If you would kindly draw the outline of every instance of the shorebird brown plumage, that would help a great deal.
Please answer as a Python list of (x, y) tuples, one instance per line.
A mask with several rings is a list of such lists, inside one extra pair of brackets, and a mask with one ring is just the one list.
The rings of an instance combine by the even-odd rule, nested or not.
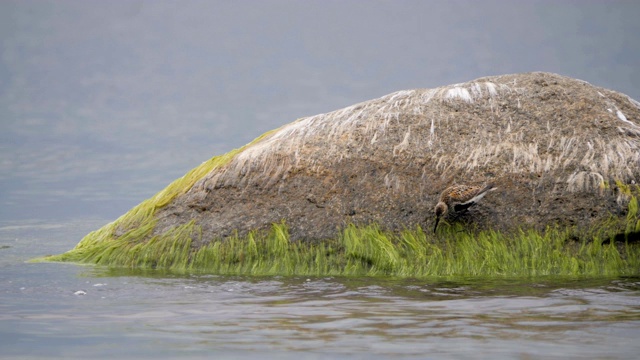
[(474, 205), (490, 191), (496, 189), (493, 184), (489, 184), (484, 186), (453, 185), (446, 188), (441, 194), (438, 202), (434, 209), (436, 217), (434, 229), (434, 233), (436, 232), (437, 226), (441, 217), (446, 216), (449, 212), (458, 213)]

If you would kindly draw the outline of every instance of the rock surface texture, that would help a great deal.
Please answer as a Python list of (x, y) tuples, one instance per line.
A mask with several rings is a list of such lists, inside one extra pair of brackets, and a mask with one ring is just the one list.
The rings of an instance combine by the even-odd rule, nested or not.
[(621, 93), (593, 86), (583, 81), (548, 73), (528, 73), (481, 78), (470, 82), (437, 88), (402, 91), (332, 112), (300, 119), (269, 133), (237, 153), (229, 162), (210, 171), (190, 188), (153, 213), (157, 222), (153, 233), (158, 235), (193, 220), (202, 229), (200, 244), (237, 233), (243, 235), (254, 229), (264, 229), (284, 220), (289, 227), (292, 240), (317, 240), (336, 236), (344, 225), (377, 223), (384, 229), (394, 230), (420, 225), (429, 230), (434, 223), (433, 209), (442, 190), (452, 184), (480, 185), (491, 182), (498, 187), (460, 219), (471, 226), (508, 230), (523, 226), (541, 228), (552, 225), (587, 227), (612, 215), (623, 215), (627, 200), (615, 183), (634, 184), (640, 180), (640, 103)]

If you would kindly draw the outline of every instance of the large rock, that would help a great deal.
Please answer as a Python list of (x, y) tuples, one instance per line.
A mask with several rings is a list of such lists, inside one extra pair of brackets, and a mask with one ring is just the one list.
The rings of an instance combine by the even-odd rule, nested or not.
[(433, 226), (433, 208), (441, 191), (452, 183), (473, 184), (494, 183), (499, 189), (490, 193), (461, 219), (478, 227), (506, 230), (522, 227), (543, 227), (553, 224), (587, 227), (606, 218), (623, 214), (627, 200), (616, 184), (634, 184), (640, 176), (640, 103), (621, 93), (593, 86), (583, 81), (548, 73), (526, 73), (482, 78), (466, 83), (437, 88), (402, 91), (332, 112), (300, 119), (270, 133), (241, 150), (227, 162), (204, 175), (190, 188), (154, 212), (156, 235), (191, 221), (202, 228), (201, 239), (196, 245), (237, 233), (241, 235), (255, 229), (263, 229), (283, 220), (289, 225), (292, 239), (315, 240), (335, 236), (339, 229), (350, 223), (361, 224), (376, 223), (389, 230), (420, 226)]

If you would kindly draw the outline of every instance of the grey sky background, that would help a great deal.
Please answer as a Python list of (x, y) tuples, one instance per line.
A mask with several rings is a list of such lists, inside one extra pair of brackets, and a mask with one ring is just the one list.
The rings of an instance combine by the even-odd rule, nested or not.
[(428, 88), (471, 80), (483, 76), (532, 71), (548, 71), (570, 76), (622, 92), (640, 101), (640, 2), (636, 1), (256, 1), (0, 1), (0, 220), (90, 218), (115, 218), (206, 159), (241, 146), (266, 131), (303, 117), (333, 110), (403, 89)]

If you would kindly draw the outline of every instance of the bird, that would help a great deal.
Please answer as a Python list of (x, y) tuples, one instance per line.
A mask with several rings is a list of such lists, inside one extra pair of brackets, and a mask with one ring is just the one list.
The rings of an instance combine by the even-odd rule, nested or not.
[(435, 234), (440, 218), (447, 215), (451, 211), (454, 213), (459, 213), (474, 205), (485, 196), (487, 192), (497, 189), (491, 183), (484, 186), (452, 185), (446, 188), (441, 194), (438, 202), (434, 209), (436, 219), (434, 229)]

